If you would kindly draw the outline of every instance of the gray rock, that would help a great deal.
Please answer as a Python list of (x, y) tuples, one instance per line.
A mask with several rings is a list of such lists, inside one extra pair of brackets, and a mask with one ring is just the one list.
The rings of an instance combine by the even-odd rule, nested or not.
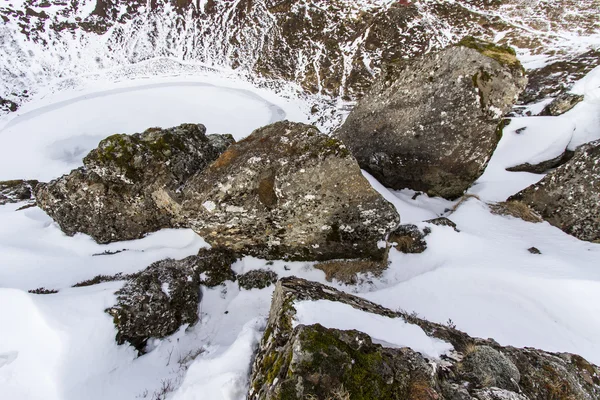
[(540, 115), (545, 116), (558, 116), (563, 114), (569, 111), (584, 99), (584, 95), (579, 95), (567, 92), (563, 92), (558, 96), (547, 106), (543, 109)]
[[(521, 349), (500, 346), (492, 340), (477, 339), (455, 329), (392, 311), (363, 299), (317, 283), (292, 277), (280, 279), (276, 285), (266, 329), (252, 367), (249, 400), (278, 399), (374, 399), (523, 400), (573, 399), (592, 400), (600, 397), (600, 369), (577, 355), (567, 354), (555, 354), (529, 348)], [(362, 311), (392, 318), (400, 318), (419, 327), (429, 336), (449, 342), (455, 350), (437, 360), (429, 360), (421, 354), (409, 348), (387, 348), (373, 342), (372, 338), (364, 333), (353, 330), (343, 331), (316, 325), (293, 325), (296, 301), (326, 300), (344, 303)]]
[[(268, 259), (309, 260), (322, 260), (342, 258), (382, 258), (386, 252), (377, 245), (399, 222), (399, 217), (394, 207), (372, 188), (363, 176), (357, 163), (342, 143), (323, 134), (312, 126), (284, 121), (258, 129), (245, 139), (232, 146), (205, 170), (195, 175), (183, 188), (183, 201), (179, 218), (191, 227), (211, 244), (230, 248), (237, 252)], [(172, 209), (181, 207), (177, 203)]]
[(4, 205), (10, 203), (15, 203), (34, 199), (33, 193), (40, 182), (35, 180), (12, 180), (8, 181), (0, 181), (0, 205)]
[(131, 276), (122, 289), (117, 292), (117, 304), (105, 311), (111, 315), (118, 332), (116, 338), (118, 344), (129, 342), (142, 354), (147, 341), (151, 337), (162, 338), (172, 334), (184, 324), (195, 324), (198, 319), (198, 308), (201, 298), (200, 285), (217, 286), (228, 280), (235, 280), (235, 274), (231, 269), (231, 265), (236, 259), (234, 254), (224, 249), (201, 249), (198, 255), (179, 260), (168, 259), (156, 262), (143, 271)]
[(469, 377), (469, 381), (476, 382), (478, 386), (489, 387), (496, 387), (518, 392), (519, 388), (520, 374), (516, 366), (503, 354), (497, 350), (489, 346), (477, 346), (469, 352), (463, 360), (461, 367), (461, 373)]
[(246, 290), (257, 289), (262, 289), (268, 287), (277, 282), (278, 276), (275, 272), (268, 270), (261, 269), (257, 270), (250, 271), (242, 275), (238, 276), (238, 283), (241, 288)]
[(336, 135), (349, 147), (361, 166), (387, 186), (396, 189), (408, 188), (451, 199), (459, 197), (483, 172), (501, 136), (501, 117), (510, 110), (527, 81), (523, 69), (515, 55), (514, 50), (467, 38), (457, 45), (406, 62), (395, 80), (388, 82), (384, 79), (376, 83), (350, 114)]
[(91, 151), (84, 159), (84, 167), (74, 170), (69, 174), (36, 189), (37, 204), (56, 221), (68, 236), (80, 232), (90, 235), (99, 243), (136, 239), (156, 230), (176, 226), (172, 219), (172, 210), (165, 209), (173, 204), (167, 200), (193, 174), (213, 161), (234, 141), (231, 136), (205, 135), (206, 130), (203, 125), (186, 124), (167, 129), (152, 128), (135, 135), (114, 135), (101, 141), (97, 149)]
[(600, 184), (600, 140), (582, 146), (576, 150), (575, 154), (571, 160), (545, 176), (541, 181), (512, 196), (509, 200), (517, 200), (525, 203), (541, 215), (544, 220), (581, 240), (594, 241), (600, 240)]

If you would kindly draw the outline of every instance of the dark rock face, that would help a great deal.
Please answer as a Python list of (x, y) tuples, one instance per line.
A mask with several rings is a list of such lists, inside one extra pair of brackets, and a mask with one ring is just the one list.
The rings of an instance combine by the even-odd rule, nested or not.
[(459, 197), (482, 173), (500, 138), (499, 130), (500, 118), (510, 110), (526, 83), (523, 70), (512, 49), (468, 38), (458, 45), (408, 61), (402, 67), (396, 78), (389, 82), (383, 79), (376, 83), (350, 114), (336, 135), (349, 147), (361, 166), (387, 186), (396, 189), (408, 188), (451, 199)]
[(135, 135), (114, 135), (100, 142), (99, 147), (88, 154), (84, 159), (84, 167), (75, 170), (71, 173), (38, 188), (36, 194), (38, 205), (52, 217), (66, 234), (71, 235), (80, 232), (90, 235), (99, 243), (136, 239), (156, 230), (175, 226), (171, 217), (172, 210), (164, 208), (172, 205), (169, 194), (176, 192), (187, 179), (216, 159), (234, 140), (230, 135), (205, 135), (206, 130), (203, 125), (185, 124), (174, 128), (166, 129), (153, 128)]
[(575, 154), (571, 160), (550, 173), (539, 182), (512, 196), (509, 200), (518, 200), (528, 205), (540, 214), (544, 220), (566, 232), (582, 240), (591, 241), (600, 241), (600, 177), (600, 140), (582, 146), (576, 150)]
[(566, 92), (561, 94), (557, 97), (547, 106), (544, 109), (539, 115), (546, 116), (558, 116), (563, 114), (569, 111), (584, 99), (584, 95), (578, 95)]
[(428, 227), (422, 232), (416, 225), (410, 224), (405, 225), (401, 225), (389, 235), (388, 242), (399, 251), (405, 253), (423, 253), (427, 248), (427, 244), (424, 238), (431, 232)]
[[(597, 399), (600, 394), (600, 369), (577, 355), (550, 353), (530, 348), (522, 349), (499, 346), (494, 340), (473, 338), (455, 329), (389, 310), (365, 300), (320, 284), (292, 277), (282, 279), (277, 283), (266, 330), (253, 365), (248, 399), (357, 399), (500, 400)], [(293, 326), (296, 302), (321, 299), (345, 303), (361, 311), (393, 318), (402, 318), (408, 323), (418, 325), (427, 335), (450, 343), (455, 349), (437, 360), (430, 360), (423, 355), (409, 348), (389, 348), (373, 343), (372, 338), (362, 332), (330, 329), (317, 324)]]
[(235, 260), (235, 256), (230, 252), (220, 249), (202, 249), (198, 255), (179, 260), (168, 259), (156, 262), (140, 273), (134, 274), (117, 294), (117, 305), (106, 310), (113, 318), (118, 331), (116, 339), (119, 344), (130, 343), (142, 353), (148, 339), (152, 337), (161, 338), (172, 334), (184, 324), (194, 324), (198, 319), (198, 308), (201, 298), (200, 285), (217, 286), (228, 280), (235, 280), (235, 275), (231, 269), (231, 265)]
[(569, 161), (573, 156), (574, 152), (566, 149), (564, 153), (552, 159), (536, 164), (525, 163), (512, 167), (506, 168), (507, 171), (514, 172), (527, 172), (540, 174), (544, 173), (553, 168), (555, 168)]
[(268, 287), (277, 282), (278, 276), (275, 272), (261, 269), (257, 270), (250, 271), (238, 277), (238, 283), (241, 288), (246, 290), (257, 289), (262, 289)]
[(34, 198), (33, 194), (39, 182), (35, 180), (13, 180), (9, 181), (0, 181), (0, 205), (4, 205), (10, 203), (15, 203), (24, 201), (33, 200)]
[(195, 175), (184, 187), (180, 218), (211, 244), (230, 248), (239, 253), (270, 259), (309, 260), (322, 260), (342, 258), (382, 258), (385, 252), (377, 243), (399, 223), (399, 217), (393, 206), (379, 195), (362, 175), (358, 164), (341, 142), (322, 134), (312, 126), (284, 121), (258, 129), (247, 138), (232, 146), (205, 170)]

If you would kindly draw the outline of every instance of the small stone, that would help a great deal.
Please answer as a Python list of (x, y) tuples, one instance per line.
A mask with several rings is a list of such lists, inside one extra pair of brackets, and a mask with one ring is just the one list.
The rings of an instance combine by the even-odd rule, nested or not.
[(537, 255), (542, 254), (540, 250), (535, 247), (531, 247), (527, 250), (532, 254), (536, 254)]

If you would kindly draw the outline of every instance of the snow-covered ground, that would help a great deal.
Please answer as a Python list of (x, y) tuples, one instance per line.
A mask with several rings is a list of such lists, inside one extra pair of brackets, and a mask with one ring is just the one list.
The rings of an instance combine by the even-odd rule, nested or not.
[(81, 88), (47, 96), (40, 101), (30, 103), (15, 113), (0, 119), (0, 140), (3, 144), (0, 148), (0, 180), (25, 178), (48, 181), (82, 165), (82, 158), (103, 139), (115, 133), (131, 133), (141, 132), (150, 127), (170, 127), (185, 123), (203, 123), (207, 128), (207, 133), (230, 133), (238, 140), (249, 135), (254, 129), (282, 119), (288, 119), (304, 122), (306, 118), (298, 105), (281, 99), (275, 99), (276, 104), (263, 97), (256, 88), (253, 92), (241, 83), (213, 84), (210, 75), (202, 78), (192, 77), (158, 78), (107, 84), (102, 87)]
[[(0, 398), (56, 400), (162, 398), (157, 395), (168, 390), (171, 400), (244, 399), (250, 364), (269, 311), (272, 289), (241, 291), (235, 283), (204, 291), (199, 323), (193, 327), (183, 327), (170, 338), (150, 342), (151, 352), (139, 358), (131, 347), (116, 345), (114, 325), (104, 310), (115, 302), (114, 292), (122, 285), (121, 281), (74, 289), (71, 285), (99, 274), (140, 271), (154, 261), (168, 257), (184, 258), (207, 244), (190, 230), (165, 230), (136, 241), (99, 245), (86, 235), (65, 236), (55, 223), (38, 208), (15, 211), (22, 204), (0, 205)], [(475, 336), (494, 338), (503, 345), (528, 346), (580, 354), (596, 364), (600, 363), (600, 245), (582, 242), (545, 223), (535, 224), (491, 214), (484, 201), (499, 201), (543, 177), (539, 175), (504, 171), (506, 167), (540, 160), (578, 142), (600, 137), (598, 90), (600, 75), (597, 68), (575, 90), (586, 95), (585, 101), (563, 116), (513, 119), (485, 173), (471, 191), (483, 199), (470, 198), (449, 215), (454, 203), (405, 191), (391, 192), (365, 173), (375, 188), (397, 207), (404, 223), (416, 223), (447, 214), (461, 231), (433, 225), (425, 253), (407, 255), (391, 250), (391, 266), (380, 278), (366, 277), (359, 286), (332, 285), (394, 309), (401, 309), (442, 324), (450, 320), (459, 328)], [(307, 105), (290, 102), (265, 90), (212, 78), (176, 78), (105, 84), (59, 93), (25, 105), (18, 114), (0, 120), (0, 178), (54, 178), (81, 164), (81, 157), (102, 138), (117, 132), (133, 133), (151, 126), (170, 126), (185, 122), (206, 123), (209, 132), (232, 133), (238, 138), (275, 119), (307, 120)], [(267, 262), (248, 257), (233, 265), (237, 273), (267, 267), (282, 276), (294, 275), (325, 283), (325, 274), (308, 263)], [(298, 321), (335, 322), (328, 314), (316, 314), (314, 305), (302, 304)], [(421, 338), (413, 332), (395, 342), (386, 336), (377, 339), (399, 345)], [(35, 295), (26, 291), (40, 287), (59, 290), (57, 294)], [(124, 105), (139, 107), (139, 113), (124, 112)], [(543, 254), (533, 255), (526, 250), (534, 245)], [(96, 254), (128, 249), (112, 256)], [(328, 309), (332, 313), (353, 311)]]

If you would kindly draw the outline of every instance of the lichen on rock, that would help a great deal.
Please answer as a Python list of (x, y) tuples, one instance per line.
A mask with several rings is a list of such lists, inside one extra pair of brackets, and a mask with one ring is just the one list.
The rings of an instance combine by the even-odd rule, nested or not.
[(90, 235), (99, 243), (136, 239), (159, 229), (178, 226), (172, 217), (176, 206), (171, 200), (183, 183), (196, 172), (204, 168), (218, 157), (234, 139), (229, 135), (205, 135), (206, 130), (203, 125), (185, 124), (169, 129), (152, 128), (134, 135), (113, 135), (101, 141), (98, 147), (90, 152), (84, 159), (84, 166), (45, 185), (39, 185), (36, 190), (37, 204), (55, 220), (68, 236), (80, 232)]
[(383, 259), (386, 250), (377, 244), (399, 223), (399, 217), (394, 207), (375, 191), (361, 173), (360, 168), (343, 143), (322, 133), (313, 126), (283, 121), (258, 129), (245, 139), (233, 145), (205, 170), (198, 173), (184, 185), (180, 218), (211, 244), (230, 248), (237, 252), (265, 259), (306, 260), (322, 260), (346, 258), (362, 258)]
[(388, 187), (399, 189), (407, 188), (450, 199), (458, 198), (483, 172), (499, 140), (498, 129), (504, 123), (500, 118), (511, 109), (527, 80), (513, 50), (470, 38), (440, 51), (427, 54), (405, 62), (397, 75), (391, 80), (381, 79), (372, 86), (368, 94), (360, 100), (336, 135), (346, 144), (361, 166)]

